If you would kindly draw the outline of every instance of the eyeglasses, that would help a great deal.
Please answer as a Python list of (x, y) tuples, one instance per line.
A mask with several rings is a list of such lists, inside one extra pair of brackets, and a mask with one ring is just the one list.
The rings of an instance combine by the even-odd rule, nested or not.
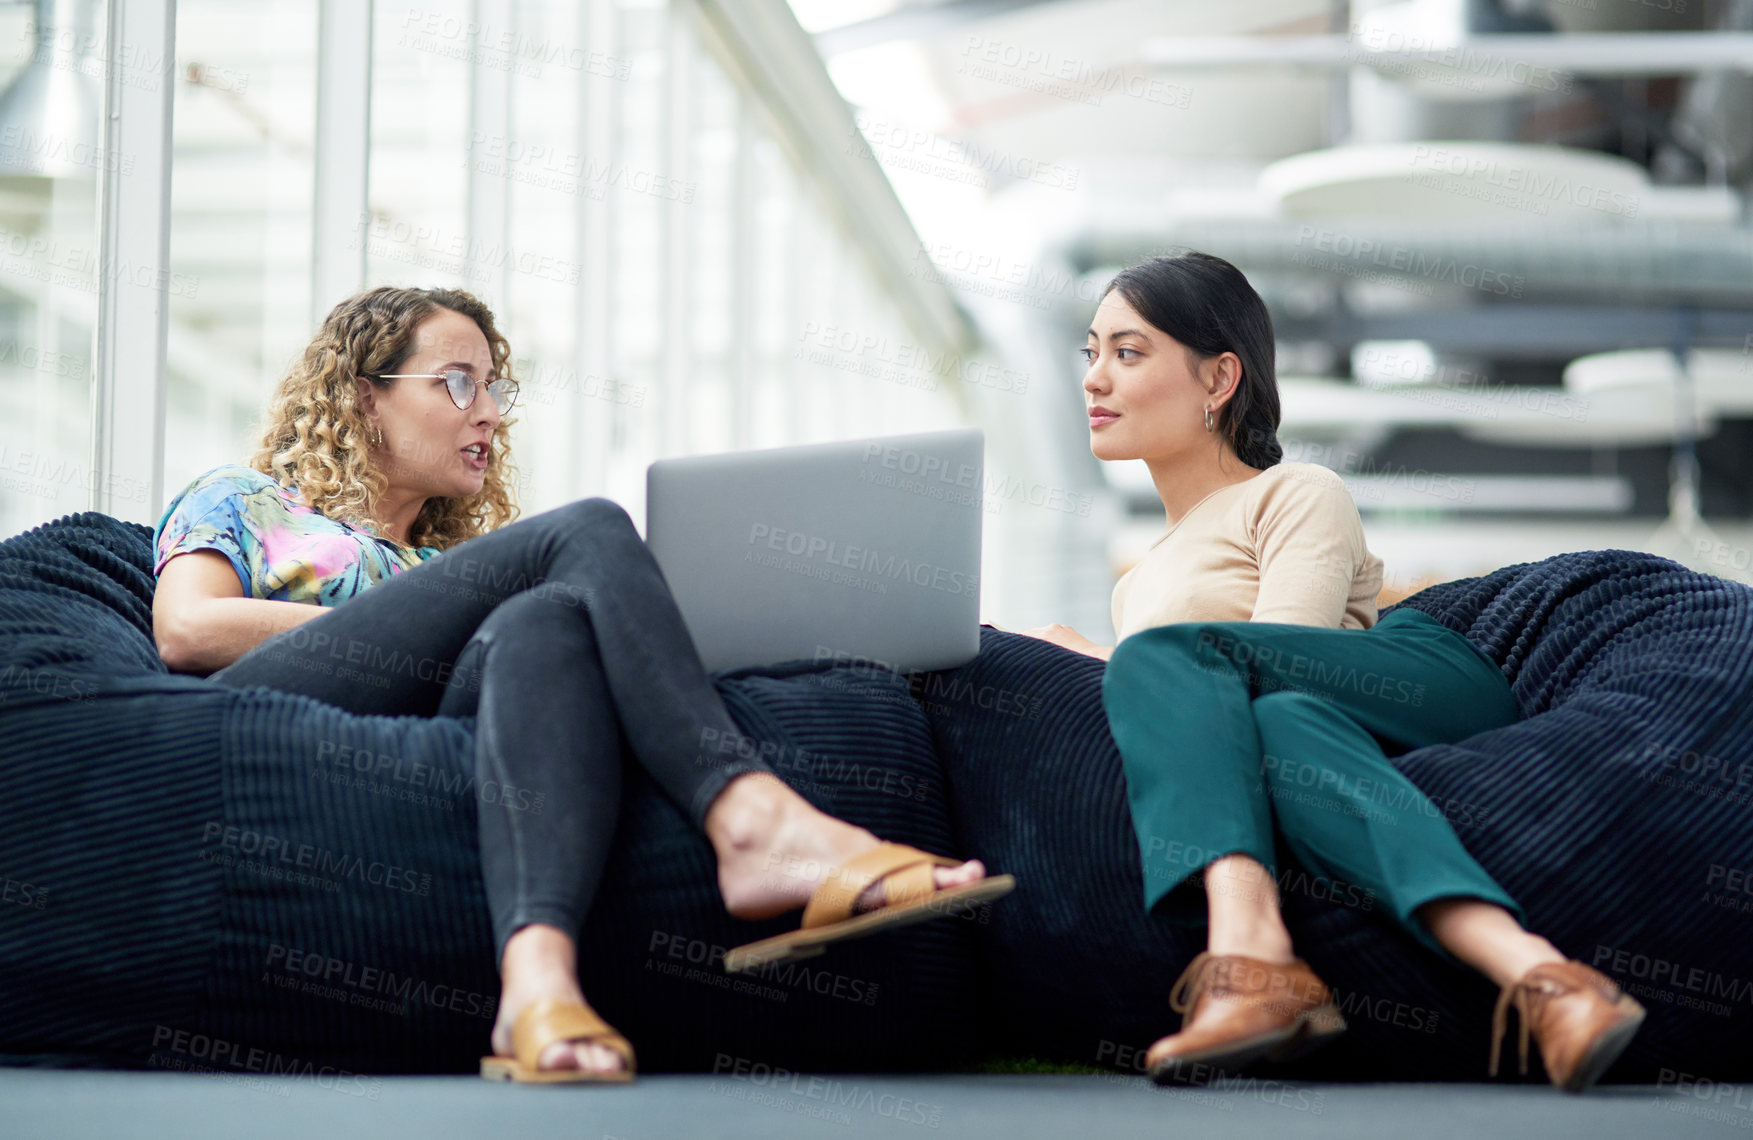
[(490, 382), (479, 380), (460, 370), (453, 369), (437, 374), (381, 374), (376, 377), (382, 380), (406, 378), (444, 379), (450, 396), (457, 408), (467, 411), (476, 400), (479, 386), (484, 385), (499, 414), (504, 415), (515, 403), (518, 394), (519, 386), (515, 380), (499, 379)]

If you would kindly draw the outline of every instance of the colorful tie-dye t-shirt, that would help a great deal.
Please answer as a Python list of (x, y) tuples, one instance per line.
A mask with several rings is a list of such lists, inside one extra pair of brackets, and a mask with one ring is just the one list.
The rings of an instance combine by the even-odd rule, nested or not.
[(239, 465), (226, 465), (203, 474), (172, 500), (154, 531), (156, 575), (173, 556), (199, 550), (214, 550), (228, 558), (237, 573), (246, 597), (334, 606), (346, 601), (373, 584), (441, 553), (434, 547), (408, 548), (361, 528), (329, 518), (301, 502), (296, 491), (281, 487), (269, 475)]

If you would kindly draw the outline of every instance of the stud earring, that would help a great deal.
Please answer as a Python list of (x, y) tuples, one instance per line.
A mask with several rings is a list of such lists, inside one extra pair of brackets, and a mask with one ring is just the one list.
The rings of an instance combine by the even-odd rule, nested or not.
[(1215, 430), (1213, 411), (1211, 407), (1207, 405), (1204, 410), (1204, 426), (1207, 431), (1211, 432)]

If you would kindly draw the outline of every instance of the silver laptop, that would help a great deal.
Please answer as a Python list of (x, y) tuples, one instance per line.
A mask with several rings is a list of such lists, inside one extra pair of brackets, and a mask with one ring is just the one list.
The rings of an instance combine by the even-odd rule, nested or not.
[(805, 659), (910, 671), (955, 667), (977, 655), (983, 478), (983, 434), (975, 428), (661, 460), (648, 469), (646, 536), (707, 669), (712, 672)]

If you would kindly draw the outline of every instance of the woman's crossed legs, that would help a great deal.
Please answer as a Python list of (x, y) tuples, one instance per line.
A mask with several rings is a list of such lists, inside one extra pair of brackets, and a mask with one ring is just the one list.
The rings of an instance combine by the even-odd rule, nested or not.
[[(1161, 1039), (1146, 1056), (1154, 1073), (1185, 1057), (1248, 1057), (1236, 1040), (1277, 1048), (1344, 1027), (1323, 984), (1296, 957), (1279, 908), (1274, 841), (1280, 836), (1309, 871), (1383, 899), (1397, 919), (1426, 945), (1480, 970), (1522, 1003), (1524, 1018), (1538, 1019), (1556, 994), (1571, 1002), (1541, 1042), (1550, 1074), (1568, 1088), (1587, 1086), (1622, 1048), (1642, 1011), (1607, 982), (1523, 927), (1521, 909), (1465, 850), (1443, 811), (1388, 761), (1385, 745), (1402, 749), (1453, 741), (1514, 722), (1517, 706), (1498, 669), (1460, 636), (1414, 610), (1395, 611), (1368, 632), (1259, 623), (1190, 623), (1151, 630), (1120, 645), (1104, 678), (1104, 699), (1125, 764), (1145, 875), (1146, 905), (1187, 923), (1209, 918), (1208, 953), (1197, 958), (1176, 1004), (1190, 1015), (1181, 1032)], [(1253, 994), (1238, 974), (1251, 972), (1277, 992)], [(1293, 1007), (1298, 1017), (1319, 1019), (1320, 1027), (1283, 1024)], [(1200, 1002), (1208, 990), (1232, 1000)]]

